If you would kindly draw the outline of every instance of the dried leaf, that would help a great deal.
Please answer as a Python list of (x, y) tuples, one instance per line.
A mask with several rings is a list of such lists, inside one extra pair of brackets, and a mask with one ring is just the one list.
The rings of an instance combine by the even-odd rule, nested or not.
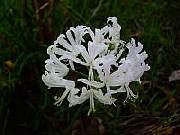
[(173, 81), (180, 80), (180, 70), (175, 70), (177, 71), (173, 71), (169, 77), (169, 82)]

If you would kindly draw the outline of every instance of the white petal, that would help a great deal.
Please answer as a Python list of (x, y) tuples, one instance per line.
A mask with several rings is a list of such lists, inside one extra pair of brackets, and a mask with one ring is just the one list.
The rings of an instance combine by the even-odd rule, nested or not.
[(95, 81), (90, 81), (86, 79), (79, 79), (76, 81), (80, 81), (90, 86), (92, 86), (96, 88), (100, 88), (104, 87), (104, 83), (99, 82)]
[(70, 53), (66, 54), (64, 54), (61, 58), (60, 56), (60, 60), (66, 59), (71, 60), (76, 63), (79, 63), (83, 65), (87, 66), (88, 64), (84, 62), (80, 59)]
[(78, 48), (81, 54), (85, 60), (87, 64), (90, 64), (92, 60), (91, 59), (85, 47), (81, 45), (79, 45)]
[(125, 90), (124, 86), (119, 87), (121, 88), (114, 90), (110, 90), (110, 92), (109, 90), (110, 94), (115, 94), (119, 92), (126, 92), (126, 88)]
[(73, 37), (71, 32), (74, 32), (72, 30), (68, 30), (66, 33), (66, 35), (68, 39), (71, 44), (72, 45), (76, 45), (75, 39)]
[(54, 87), (62, 87), (67, 88), (65, 87), (70, 88), (75, 86), (75, 82), (74, 81), (66, 80), (60, 77), (59, 77), (52, 73), (48, 73), (47, 70), (43, 76), (42, 74), (42, 79), (43, 81), (49, 88)]
[(118, 70), (114, 72), (109, 76), (107, 83), (108, 86), (120, 86), (124, 84), (127, 80), (126, 75), (127, 77), (126, 73), (124, 73), (119, 70)]
[(92, 59), (94, 60), (96, 56), (104, 51), (107, 47), (106, 45), (102, 43), (98, 43), (94, 44), (93, 42), (89, 42), (88, 45), (88, 51), (91, 58)]
[(65, 35), (61, 34), (57, 39), (58, 40), (54, 43), (55, 45), (59, 43), (61, 45), (65, 48), (70, 51), (73, 51), (72, 45), (68, 43), (66, 39), (65, 40)]
[(95, 96), (101, 103), (105, 104), (109, 104), (110, 105), (112, 104), (117, 100), (113, 98), (112, 99), (111, 94), (108, 93), (104, 94), (103, 94), (101, 89), (97, 90), (93, 90), (93, 92)]
[(106, 55), (101, 57), (102, 58), (97, 58), (94, 62), (94, 67), (99, 73), (101, 68), (101, 70), (103, 70), (105, 76), (108, 77), (110, 73), (110, 70), (112, 65), (116, 65), (116, 59), (114, 55), (110, 54)]
[(74, 45), (79, 45), (82, 43), (80, 42), (85, 42), (83, 38), (83, 37), (87, 32), (88, 34), (88, 30), (89, 28), (85, 26), (77, 26), (76, 28), (72, 27), (71, 26), (70, 30), (73, 31), (75, 38), (75, 40), (76, 44)]
[(83, 86), (82, 91), (80, 96), (76, 95), (80, 90), (75, 88), (71, 90), (71, 91), (68, 96), (69, 106), (69, 107), (79, 104), (81, 104), (89, 98), (89, 93), (85, 87), (84, 88)]
[(48, 47), (47, 50), (47, 54), (52, 55), (50, 54), (54, 54), (53, 48), (56, 46), (52, 45)]
[(60, 62), (58, 63), (56, 63), (49, 59), (50, 60), (45, 62), (47, 63), (45, 66), (46, 70), (50, 72), (52, 71), (56, 72), (54, 73), (57, 74), (58, 77), (62, 77), (66, 76), (69, 71), (69, 70), (66, 65)]

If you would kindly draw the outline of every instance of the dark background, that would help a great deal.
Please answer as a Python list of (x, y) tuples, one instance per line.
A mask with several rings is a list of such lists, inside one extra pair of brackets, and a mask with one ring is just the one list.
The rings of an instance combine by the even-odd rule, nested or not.
[[(180, 73), (176, 72), (173, 74), (174, 81), (168, 82), (172, 72), (180, 69), (180, 1), (164, 0), (0, 0), (0, 135), (60, 135), (64, 134), (83, 135), (101, 135), (108, 134), (139, 135), (144, 134), (165, 135), (180, 135), (180, 81), (177, 79), (180, 78)], [(116, 104), (116, 107), (103, 105), (98, 102), (95, 103), (96, 111), (93, 115), (87, 118), (87, 113), (89, 106), (88, 101), (81, 105), (69, 108), (67, 101), (63, 102), (62, 106), (58, 107), (53, 105), (53, 97), (58, 91), (58, 89), (47, 89), (41, 79), (41, 77), (44, 72), (44, 61), (49, 57), (46, 53), (47, 47), (52, 44), (59, 34), (65, 32), (70, 26), (84, 25), (101, 28), (106, 24), (106, 18), (110, 16), (116, 16), (120, 25), (122, 26), (121, 39), (128, 41), (132, 36), (144, 44), (144, 48), (149, 55), (147, 62), (151, 67), (151, 70), (145, 73), (142, 78), (142, 85), (132, 83), (130, 88), (139, 93), (139, 99), (134, 103), (130, 102), (125, 105), (122, 102), (126, 95), (118, 96), (119, 99)]]

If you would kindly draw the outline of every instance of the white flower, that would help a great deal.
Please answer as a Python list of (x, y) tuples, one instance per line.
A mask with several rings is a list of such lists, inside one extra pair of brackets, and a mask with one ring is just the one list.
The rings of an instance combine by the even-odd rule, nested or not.
[[(120, 34), (121, 26), (117, 22), (117, 17), (109, 17), (107, 21), (108, 25), (100, 29), (95, 29), (95, 32), (88, 27), (84, 26), (71, 27), (65, 34), (61, 34), (54, 43), (54, 44), (48, 47), (47, 52), (50, 57), (46, 62), (45, 69), (46, 69), (45, 73), (42, 77), (42, 79), (49, 88), (54, 87), (58, 87), (64, 91), (61, 97), (55, 96), (55, 105), (61, 105), (62, 102), (66, 97), (69, 102), (69, 107), (79, 104), (81, 104), (90, 98), (90, 107), (88, 115), (92, 112), (90, 111), (95, 111), (94, 102), (95, 99), (104, 104), (109, 104), (107, 105), (115, 104), (116, 99), (112, 95), (123, 92), (127, 92), (127, 96), (125, 102), (129, 99), (132, 100), (136, 99), (139, 95), (135, 95), (129, 87), (129, 84), (134, 81), (140, 81), (140, 77), (143, 75), (144, 71), (147, 71), (151, 68), (144, 62), (147, 57), (146, 51), (142, 51), (144, 46), (140, 43), (136, 44), (133, 38), (128, 44), (120, 39)], [(78, 73), (87, 75), (88, 77), (83, 76), (74, 80), (67, 78), (69, 70), (73, 70)], [(81, 82), (81, 85), (76, 86), (77, 82)], [(125, 53), (125, 49), (129, 50), (127, 54)]]

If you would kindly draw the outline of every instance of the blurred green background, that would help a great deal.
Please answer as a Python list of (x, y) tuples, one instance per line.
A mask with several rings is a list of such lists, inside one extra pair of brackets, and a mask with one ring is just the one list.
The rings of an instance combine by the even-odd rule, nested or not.
[[(126, 135), (136, 135), (146, 134), (163, 135), (180, 134), (180, 80), (180, 72), (174, 72), (180, 69), (180, 1), (162, 0), (67, 0), (0, 0), (0, 135), (66, 135), (70, 134), (77, 135), (103, 135), (108, 134), (117, 135), (121, 134)], [(120, 25), (122, 26), (121, 39), (128, 41), (132, 36), (144, 44), (144, 48), (149, 55), (147, 62), (151, 67), (151, 70), (145, 73), (142, 79), (142, 85), (132, 83), (130, 88), (139, 93), (139, 99), (134, 103), (130, 102), (124, 106), (123, 101), (126, 95), (118, 96), (119, 100), (117, 101), (116, 106), (106, 106), (99, 103), (95, 103), (96, 111), (91, 117), (86, 116), (89, 106), (88, 101), (82, 105), (69, 108), (67, 101), (63, 102), (62, 106), (58, 107), (53, 105), (53, 96), (58, 92), (58, 89), (47, 89), (41, 79), (41, 77), (44, 72), (44, 62), (48, 57), (46, 50), (48, 46), (52, 44), (59, 34), (65, 32), (70, 26), (85, 25), (93, 28), (97, 27), (102, 28), (106, 23), (106, 18), (110, 16), (116, 16)], [(169, 81), (172, 71), (173, 73), (173, 81)]]

